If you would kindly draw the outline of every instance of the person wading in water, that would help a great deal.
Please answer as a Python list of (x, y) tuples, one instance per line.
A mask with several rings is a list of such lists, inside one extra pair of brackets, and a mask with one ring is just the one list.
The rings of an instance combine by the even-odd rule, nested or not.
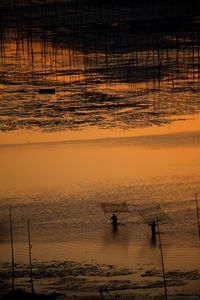
[(152, 236), (152, 239), (155, 239), (156, 235), (156, 222), (154, 221), (150, 224)]
[(116, 229), (118, 224), (118, 218), (114, 213), (111, 218), (113, 227), (113, 229)]

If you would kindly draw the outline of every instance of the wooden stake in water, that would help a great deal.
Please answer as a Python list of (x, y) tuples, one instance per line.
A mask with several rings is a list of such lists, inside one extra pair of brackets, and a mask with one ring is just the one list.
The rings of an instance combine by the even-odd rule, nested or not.
[(11, 246), (11, 250), (12, 266), (12, 291), (14, 291), (15, 284), (14, 279), (15, 272), (14, 271), (15, 266), (14, 261), (14, 252), (13, 239), (13, 235), (12, 220), (12, 211), (11, 206), (9, 207), (10, 211), (10, 232)]
[(165, 299), (167, 300), (168, 298), (167, 291), (166, 278), (165, 273), (164, 260), (163, 253), (162, 244), (160, 230), (158, 218), (158, 216), (156, 216), (157, 226), (158, 230), (159, 242), (160, 253), (161, 257), (162, 269), (164, 284), (165, 292)]
[(31, 245), (30, 230), (29, 218), (27, 222), (28, 224), (28, 236), (29, 252), (29, 261), (30, 271), (31, 287), (31, 291), (33, 295), (34, 292), (33, 283), (32, 268), (32, 260)]
[(197, 193), (195, 194), (196, 196), (196, 204), (197, 218), (198, 228), (199, 238), (200, 240), (200, 226), (199, 213), (198, 200)]

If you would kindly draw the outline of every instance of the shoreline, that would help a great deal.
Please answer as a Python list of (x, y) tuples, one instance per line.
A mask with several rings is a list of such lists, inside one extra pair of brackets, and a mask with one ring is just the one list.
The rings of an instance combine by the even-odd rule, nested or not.
[[(55, 299), (103, 299), (112, 299), (116, 298), (125, 299), (146, 299), (163, 299), (164, 291), (162, 273), (160, 268), (157, 269), (146, 266), (140, 267), (135, 270), (130, 270), (126, 268), (120, 268), (112, 265), (100, 264), (95, 263), (91, 264), (76, 263), (72, 261), (50, 261), (48, 262), (34, 262), (33, 267), (34, 290), (37, 293), (56, 295)], [(169, 298), (173, 297), (178, 294), (183, 296), (179, 299), (187, 299), (191, 296), (196, 300), (200, 291), (198, 284), (200, 280), (200, 275), (199, 270), (183, 271), (175, 269), (166, 272), (167, 284)], [(16, 288), (20, 288), (26, 291), (30, 291), (30, 283), (28, 279), (29, 275), (29, 266), (24, 264), (16, 264), (15, 274), (16, 276)], [(4, 264), (1, 274), (1, 281), (4, 285), (5, 294), (9, 291), (11, 276), (8, 271), (10, 264)]]

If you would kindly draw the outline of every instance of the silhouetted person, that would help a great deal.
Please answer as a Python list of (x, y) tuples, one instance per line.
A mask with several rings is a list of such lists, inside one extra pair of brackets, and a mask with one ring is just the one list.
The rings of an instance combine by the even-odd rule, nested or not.
[(156, 222), (154, 221), (150, 224), (152, 236), (152, 240), (155, 240), (156, 234)]
[(116, 215), (114, 213), (111, 218), (113, 226), (113, 229), (116, 229), (118, 224), (118, 219)]

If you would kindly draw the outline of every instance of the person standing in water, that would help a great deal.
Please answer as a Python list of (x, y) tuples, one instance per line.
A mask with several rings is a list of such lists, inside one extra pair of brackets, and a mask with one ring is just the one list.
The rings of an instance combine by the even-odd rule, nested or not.
[(156, 222), (154, 221), (150, 224), (152, 235), (152, 239), (155, 239), (156, 233)]
[(114, 228), (116, 229), (118, 224), (118, 218), (114, 213), (111, 218), (113, 227)]

